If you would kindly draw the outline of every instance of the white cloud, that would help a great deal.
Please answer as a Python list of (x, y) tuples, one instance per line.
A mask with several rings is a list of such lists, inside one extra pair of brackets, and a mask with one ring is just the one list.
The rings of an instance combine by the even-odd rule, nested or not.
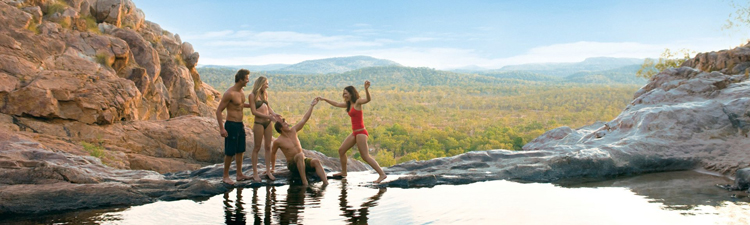
[[(205, 33), (197, 36), (204, 46), (217, 47), (234, 50), (218, 57), (207, 52), (201, 59), (201, 64), (234, 65), (257, 65), (283, 63), (292, 64), (306, 60), (357, 55), (366, 55), (378, 58), (393, 60), (406, 66), (427, 67), (442, 69), (456, 68), (474, 65), (487, 68), (499, 68), (506, 65), (553, 62), (579, 62), (591, 57), (613, 57), (636, 58), (659, 57), (666, 47), (675, 50), (685, 48), (700, 52), (713, 51), (730, 48), (741, 43), (739, 38), (722, 37), (671, 41), (665, 44), (648, 44), (632, 42), (599, 42), (585, 41), (538, 46), (518, 55), (507, 57), (490, 57), (495, 52), (502, 52), (502, 49), (464, 48), (439, 47), (439, 37), (422, 35), (398, 40), (380, 38), (372, 39), (354, 35), (327, 35), (286, 31), (276, 31), (256, 32), (245, 30), (235, 31), (226, 30)], [(412, 43), (427, 42), (435, 47), (415, 47)], [(236, 50), (243, 52), (238, 55)]]
[(210, 57), (201, 57), (199, 61), (200, 65), (256, 65), (279, 64), (292, 64), (301, 62), (307, 60), (321, 59), (324, 58), (341, 57), (345, 55), (327, 55), (305, 54), (265, 54), (267, 55), (262, 55), (247, 57), (222, 57), (218, 58)]
[(485, 67), (500, 67), (506, 65), (533, 63), (556, 62), (579, 62), (591, 57), (611, 57), (634, 58), (658, 58), (666, 48), (674, 50), (685, 49), (689, 49), (698, 52), (716, 51), (738, 45), (741, 42), (725, 37), (714, 38), (692, 39), (676, 41), (668, 44), (646, 44), (630, 42), (579, 42), (559, 44), (536, 47), (521, 55), (504, 58), (491, 59), (486, 64), (476, 64)]
[(329, 36), (318, 34), (303, 33), (288, 31), (274, 31), (256, 32), (245, 30), (235, 31), (226, 30), (209, 32), (203, 34), (186, 37), (185, 40), (200, 40), (203, 45), (217, 47), (243, 47), (256, 49), (259, 48), (280, 48), (294, 46), (301, 48), (308, 48), (329, 50), (332, 49), (342, 49), (368, 47), (376, 47), (393, 41), (388, 39), (364, 40), (360, 37), (351, 35), (337, 35)]

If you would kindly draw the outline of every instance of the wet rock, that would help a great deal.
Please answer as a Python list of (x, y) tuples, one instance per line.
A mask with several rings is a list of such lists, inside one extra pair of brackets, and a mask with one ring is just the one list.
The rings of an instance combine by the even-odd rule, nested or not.
[[(60, 151), (55, 147), (46, 146), (29, 137), (26, 132), (14, 132), (0, 128), (0, 178), (0, 215), (19, 214), (37, 214), (79, 209), (137, 205), (162, 200), (175, 200), (211, 196), (228, 191), (232, 187), (221, 182), (223, 164), (216, 164), (196, 170), (163, 175), (152, 171), (140, 170), (120, 170), (105, 166), (98, 158), (90, 156), (79, 156)], [(282, 161), (278, 160), (277, 180), (260, 183), (253, 183), (249, 181), (238, 182), (237, 187), (272, 185), (284, 185), (288, 183), (288, 173)], [(332, 164), (339, 161), (316, 152), (306, 151), (309, 157), (319, 157), (325, 168), (329, 170), (337, 168)], [(360, 162), (352, 160), (350, 169), (355, 172), (360, 168), (368, 168)], [(245, 173), (250, 174), (250, 160), (248, 157), (245, 161)]]
[(740, 190), (746, 190), (750, 189), (750, 168), (745, 168), (741, 169), (736, 172), (735, 181), (733, 188), (733, 189)]

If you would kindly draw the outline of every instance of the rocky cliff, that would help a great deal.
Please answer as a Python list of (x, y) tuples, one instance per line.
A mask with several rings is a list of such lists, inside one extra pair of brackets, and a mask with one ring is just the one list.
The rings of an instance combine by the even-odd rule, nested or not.
[(458, 184), (500, 179), (546, 182), (583, 178), (600, 179), (628, 175), (675, 170), (704, 169), (732, 177), (738, 169), (750, 166), (750, 137), (750, 82), (748, 76), (750, 65), (750, 44), (733, 49), (700, 54), (685, 63), (679, 68), (662, 71), (651, 79), (649, 83), (636, 92), (632, 101), (619, 116), (611, 121), (598, 123), (574, 130), (568, 127), (561, 127), (547, 132), (523, 147), (523, 151), (498, 150), (468, 153), (452, 157), (416, 162), (409, 162), (388, 168), (387, 173), (405, 175), (384, 185), (400, 187), (418, 187), (442, 184)]
[[(197, 144), (198, 136), (214, 133), (210, 120), (197, 118), (168, 122), (163, 121), (183, 116), (212, 117), (221, 93), (202, 82), (195, 68), (199, 56), (190, 43), (182, 42), (178, 36), (160, 28), (158, 24), (146, 21), (144, 13), (129, 0), (2, 0), (0, 4), (0, 46), (0, 115), (5, 123), (3, 127), (30, 132), (43, 139), (79, 145), (83, 142), (96, 145), (104, 151), (102, 160), (113, 167), (132, 169), (151, 169), (162, 172), (196, 169), (202, 164), (220, 162), (220, 143), (212, 139)], [(54, 150), (75, 153), (84, 153), (71, 146), (58, 145)], [(178, 126), (191, 130), (192, 138), (182, 134)]]
[[(202, 81), (195, 69), (199, 56), (190, 43), (184, 42), (176, 35), (160, 28), (158, 24), (144, 20), (146, 15), (129, 0), (0, 0), (0, 115), (0, 215), (19, 213), (40, 213), (77, 209), (142, 204), (147, 202), (213, 195), (228, 190), (221, 182), (221, 165), (210, 165), (223, 162), (223, 144), (214, 115), (221, 94)], [(320, 159), (328, 170), (338, 170), (338, 160), (308, 151), (307, 156)], [(368, 168), (354, 160), (349, 170), (358, 171)], [(242, 183), (238, 185), (277, 185), (286, 183), (286, 179), (274, 182), (258, 184)], [(280, 165), (278, 177), (283, 178), (287, 171)], [(252, 149), (253, 143), (250, 137), (245, 149)], [(183, 171), (165, 176), (160, 173)], [(252, 131), (246, 128), (246, 133), (252, 137)], [(247, 156), (245, 165), (251, 165)]]

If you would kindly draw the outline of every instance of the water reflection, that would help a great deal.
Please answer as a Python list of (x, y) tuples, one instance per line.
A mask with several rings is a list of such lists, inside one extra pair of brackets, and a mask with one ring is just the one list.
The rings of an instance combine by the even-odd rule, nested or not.
[(223, 206), (224, 204), (225, 219), (225, 223), (229, 225), (240, 224), (246, 224), (246, 221), (244, 209), (244, 203), (242, 200), (242, 194), (243, 188), (237, 188), (235, 192), (236, 194), (236, 198), (233, 202), (230, 198), (231, 191), (224, 193), (223, 198), (224, 196)]
[[(303, 224), (305, 219), (304, 213), (306, 209), (329, 208), (322, 204), (327, 187), (327, 184), (319, 187), (313, 186), (306, 187), (299, 185), (289, 185), (286, 190), (286, 195), (283, 200), (277, 200), (277, 187), (273, 186), (246, 188), (237, 188), (223, 194), (223, 198), (224, 220), (226, 225), (243, 224), (247, 224), (248, 217), (252, 217), (252, 221), (254, 225), (267, 224)], [(369, 212), (370, 208), (377, 206), (380, 199), (386, 191), (386, 188), (379, 188), (375, 194), (367, 199), (366, 201), (357, 207), (351, 207), (349, 189), (362, 187), (351, 187), (345, 179), (342, 179), (340, 187), (340, 194), (338, 197), (338, 207), (341, 212), (338, 216), (342, 216), (344, 221), (349, 224), (367, 224)], [(243, 195), (248, 189), (252, 191), (252, 196), (249, 207), (251, 215), (247, 215), (245, 201), (243, 201)], [(264, 194), (266, 200), (261, 200)], [(367, 188), (367, 190), (376, 190)], [(359, 199), (352, 199), (355, 201)]]
[(652, 199), (648, 202), (660, 203), (664, 204), (663, 209), (677, 211), (686, 211), (694, 209), (701, 206), (721, 206), (728, 202), (744, 202), (748, 200), (740, 195), (744, 195), (744, 192), (731, 192), (718, 188), (713, 184), (722, 184), (731, 182), (728, 178), (697, 173), (694, 171), (675, 171), (673, 172), (655, 173), (607, 180), (576, 183), (575, 182), (561, 183), (559, 185), (564, 187), (581, 188), (589, 187), (593, 188), (612, 187), (619, 187), (626, 188), (638, 195)]
[(387, 190), (386, 188), (379, 188), (377, 194), (371, 197), (367, 201), (360, 205), (359, 209), (355, 209), (349, 205), (347, 198), (348, 198), (347, 191), (347, 182), (344, 178), (341, 183), (341, 193), (339, 197), (339, 204), (341, 212), (343, 213), (339, 215), (346, 217), (349, 224), (368, 224), (368, 219), (369, 209), (373, 207), (377, 206), (377, 202)]
[[(507, 181), (493, 181), (454, 186), (442, 185), (431, 188), (415, 189), (391, 188), (385, 196), (386, 189), (375, 189), (366, 182), (375, 178), (366, 174), (352, 174), (346, 179), (332, 181), (329, 188), (315, 183), (310, 188), (297, 185), (270, 186), (234, 189), (227, 193), (207, 198), (175, 201), (162, 201), (135, 207), (86, 210), (44, 215), (0, 216), (0, 223), (27, 224), (84, 224), (88, 223), (121, 224), (315, 224), (489, 224), (499, 221), (508, 224), (750, 224), (750, 206), (748, 197), (736, 197), (745, 192), (728, 192), (713, 185), (730, 182), (727, 178), (711, 176), (690, 171), (683, 171), (626, 177), (610, 180), (561, 182), (556, 185), (545, 183), (519, 183)], [(546, 216), (539, 216), (541, 211)]]

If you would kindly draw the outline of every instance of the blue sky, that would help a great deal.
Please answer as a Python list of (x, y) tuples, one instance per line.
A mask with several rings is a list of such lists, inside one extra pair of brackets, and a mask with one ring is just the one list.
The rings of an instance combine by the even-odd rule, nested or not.
[(363, 55), (392, 60), (407, 66), (449, 69), (474, 65), (489, 68), (498, 68), (505, 65), (546, 62), (577, 62), (589, 57), (629, 57), (634, 58), (657, 57), (665, 48), (676, 49), (687, 48), (701, 52), (725, 49), (739, 45), (748, 38), (747, 31), (722, 31), (721, 27), (733, 10), (727, 1), (716, 0), (646, 1), (637, 0), (621, 1), (420, 1), (311, 1), (147, 0), (133, 0), (137, 7), (145, 12), (147, 20), (158, 23), (165, 29), (180, 35), (183, 41), (190, 42), (201, 55), (199, 65), (240, 65), (291, 64), (312, 59)]

